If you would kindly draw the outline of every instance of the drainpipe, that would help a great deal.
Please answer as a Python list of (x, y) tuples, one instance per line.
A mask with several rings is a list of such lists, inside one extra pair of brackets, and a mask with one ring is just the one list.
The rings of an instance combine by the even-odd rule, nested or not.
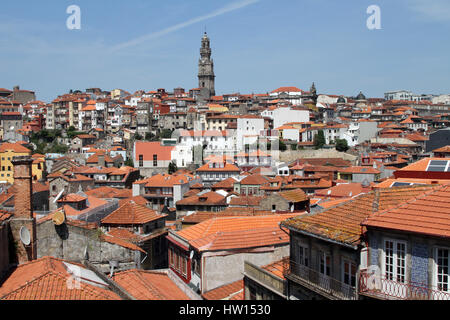
[[(290, 290), (289, 281), (290, 280), (286, 279), (286, 299), (289, 300), (290, 300)], [(284, 230), (282, 225), (280, 222), (279, 226), (280, 230), (287, 234), (289, 237), (290, 240), (290, 233), (288, 233), (285, 229)], [(290, 250), (292, 249), (289, 249), (289, 260), (290, 258), (291, 254)], [(290, 260), (287, 262), (290, 263)]]

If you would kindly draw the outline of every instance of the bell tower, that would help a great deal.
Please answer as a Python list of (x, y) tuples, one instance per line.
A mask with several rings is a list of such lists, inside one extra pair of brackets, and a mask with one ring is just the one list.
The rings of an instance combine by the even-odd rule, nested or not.
[(210, 40), (206, 32), (205, 32), (202, 39), (201, 44), (199, 64), (199, 71), (198, 75), (199, 83), (199, 88), (204, 88), (208, 89), (209, 93), (209, 97), (214, 96), (215, 94), (215, 85), (214, 64), (211, 58), (211, 53)]

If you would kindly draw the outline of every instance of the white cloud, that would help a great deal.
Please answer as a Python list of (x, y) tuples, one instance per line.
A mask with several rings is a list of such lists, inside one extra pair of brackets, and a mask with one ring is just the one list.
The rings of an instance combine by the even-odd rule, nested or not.
[(219, 16), (229, 12), (237, 10), (258, 2), (261, 0), (244, 0), (242, 1), (237, 1), (225, 6), (210, 13), (202, 16), (197, 17), (164, 29), (156, 32), (151, 33), (117, 45), (111, 48), (111, 51), (115, 51), (123, 49), (140, 44), (149, 40), (157, 38), (168, 34), (184, 28), (196, 23)]
[(410, 8), (412, 10), (418, 13), (423, 17), (429, 19), (433, 21), (442, 22), (450, 21), (450, 1), (446, 0), (408, 0), (407, 4)]

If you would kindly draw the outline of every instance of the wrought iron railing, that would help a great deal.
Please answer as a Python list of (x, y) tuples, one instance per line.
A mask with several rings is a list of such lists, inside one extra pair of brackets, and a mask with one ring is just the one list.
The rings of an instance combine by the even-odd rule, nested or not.
[(342, 300), (357, 300), (356, 288), (350, 285), (344, 283), (333, 277), (323, 274), (318, 271), (292, 261), (287, 260), (283, 262), (283, 272), (285, 277), (289, 279), (305, 286), (321, 294), (331, 298)]
[(427, 285), (417, 283), (396, 281), (395, 279), (387, 279), (386, 277), (368, 273), (365, 271), (361, 271), (359, 279), (359, 292), (361, 295), (365, 295), (380, 299), (397, 300), (450, 300), (450, 291), (447, 292), (429, 288)]

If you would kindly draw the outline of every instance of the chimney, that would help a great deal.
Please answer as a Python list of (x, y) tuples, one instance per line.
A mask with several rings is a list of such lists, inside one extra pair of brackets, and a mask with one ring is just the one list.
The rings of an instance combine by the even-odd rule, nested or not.
[(98, 156), (98, 165), (102, 167), (105, 167), (106, 165), (105, 160), (105, 156), (106, 155), (102, 154)]
[(33, 159), (29, 156), (21, 156), (17, 157), (13, 157), (12, 163), (14, 167), (14, 189), (17, 196), (15, 199), (14, 214), (17, 218), (19, 216), (25, 218), (33, 218), (32, 209), (32, 165)]
[(14, 169), (14, 190), (15, 194), (14, 199), (14, 216), (10, 223), (11, 231), (13, 239), (16, 244), (15, 248), (16, 252), (15, 253), (16, 263), (20, 264), (37, 259), (36, 234), (36, 223), (33, 216), (32, 203), (32, 165), (33, 159), (29, 156), (20, 156), (18, 157), (13, 157), (12, 162)]

